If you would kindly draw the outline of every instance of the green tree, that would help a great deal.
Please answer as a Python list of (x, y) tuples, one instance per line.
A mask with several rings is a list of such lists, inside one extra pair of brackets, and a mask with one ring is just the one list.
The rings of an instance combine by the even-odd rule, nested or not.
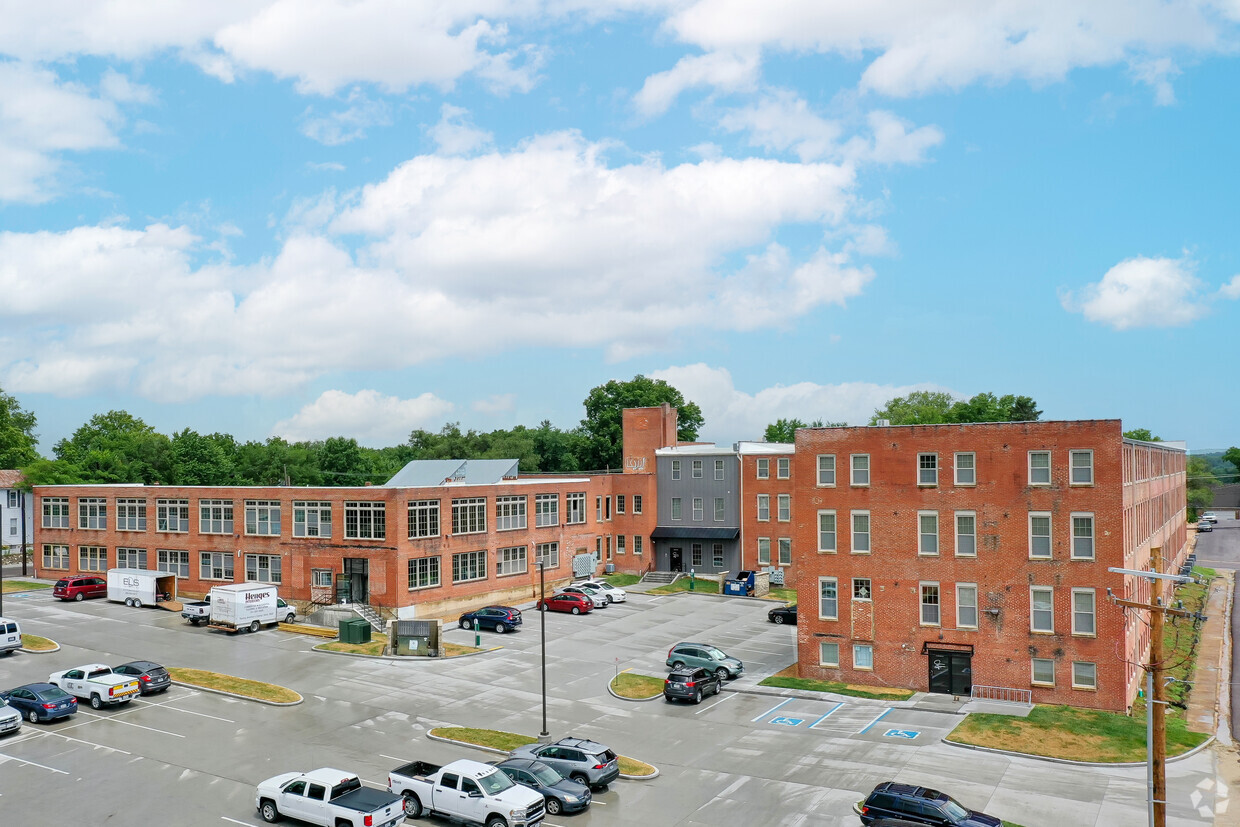
[(1152, 434), (1150, 430), (1146, 428), (1127, 430), (1123, 432), (1123, 436), (1129, 439), (1150, 442), (1162, 442), (1161, 438)]
[(1199, 511), (1210, 507), (1213, 501), (1213, 489), (1219, 485), (1220, 481), (1214, 474), (1207, 459), (1197, 456), (1190, 456), (1187, 461), (1186, 472), (1187, 482), (1187, 505), (1193, 512), (1190, 519)]
[(763, 438), (766, 442), (775, 443), (795, 443), (795, 431), (800, 428), (810, 427), (803, 421), (796, 418), (789, 419), (781, 418), (766, 427)]
[(28, 492), (35, 485), (62, 485), (82, 483), (87, 481), (80, 469), (70, 463), (60, 460), (51, 460), (40, 458), (20, 469), (25, 480), (20, 487)]
[(187, 428), (172, 437), (169, 454), (170, 483), (180, 485), (231, 485), (237, 482), (232, 458), (225, 447), (226, 442), (219, 435), (203, 436)]
[(681, 392), (663, 380), (653, 380), (640, 374), (628, 381), (613, 380), (592, 389), (584, 402), (586, 416), (581, 423), (581, 429), (586, 441), (583, 469), (621, 468), (622, 412), (625, 408), (654, 407), (666, 403), (678, 409), (678, 440), (688, 442), (695, 441), (704, 421), (700, 407), (694, 402), (685, 400)]
[(93, 417), (70, 437), (57, 442), (53, 449), (57, 458), (78, 467), (87, 482), (112, 483), (141, 483), (150, 484), (169, 481), (171, 477), (170, 458), (170, 440), (139, 419), (123, 411), (111, 411)]
[[(1240, 449), (1234, 446), (1227, 449), (1222, 456), (1223, 460), (1231, 464), (1234, 468), (1236, 473), (1240, 475)], [(1234, 476), (1231, 480), (1240, 482), (1240, 476)]]
[(16, 469), (29, 465), (40, 458), (36, 448), (37, 436), (34, 430), (37, 424), (35, 415), (22, 409), (16, 398), (0, 391), (0, 469)]
[(906, 396), (893, 398), (882, 407), (876, 410), (868, 423), (874, 425), (880, 420), (886, 420), (892, 425), (937, 424), (948, 422), (954, 400), (950, 393), (935, 391), (914, 391)]
[(342, 437), (331, 437), (317, 445), (318, 463), (319, 471), (330, 485), (344, 486), (361, 485), (368, 481), (371, 468), (363, 451), (355, 439)]
[(1037, 421), (1042, 413), (1031, 397), (1008, 394), (1000, 397), (988, 392), (980, 393), (967, 400), (955, 400), (950, 393), (933, 391), (914, 391), (907, 396), (891, 399), (884, 407), (877, 410), (870, 421), (871, 426), (882, 418), (894, 425), (962, 423)]

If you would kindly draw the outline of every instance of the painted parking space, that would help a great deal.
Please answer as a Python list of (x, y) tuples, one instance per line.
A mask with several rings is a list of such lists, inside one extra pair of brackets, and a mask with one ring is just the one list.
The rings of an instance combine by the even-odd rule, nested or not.
[(936, 712), (897, 707), (826, 700), (821, 701), (795, 698), (774, 701), (768, 696), (745, 696), (745, 702), (719, 714), (734, 718), (739, 712), (747, 712), (749, 726), (779, 731), (792, 729), (806, 733), (812, 732), (825, 737), (856, 739), (914, 746), (922, 746), (936, 743), (959, 722), (960, 717)]

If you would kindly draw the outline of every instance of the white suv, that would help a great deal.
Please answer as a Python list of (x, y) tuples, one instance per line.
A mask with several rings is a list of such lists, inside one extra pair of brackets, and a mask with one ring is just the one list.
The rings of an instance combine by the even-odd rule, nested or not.
[(615, 586), (604, 580), (598, 579), (575, 582), (574, 586), (586, 586), (591, 587), (601, 592), (613, 602), (625, 602), (627, 599), (627, 592), (621, 588)]

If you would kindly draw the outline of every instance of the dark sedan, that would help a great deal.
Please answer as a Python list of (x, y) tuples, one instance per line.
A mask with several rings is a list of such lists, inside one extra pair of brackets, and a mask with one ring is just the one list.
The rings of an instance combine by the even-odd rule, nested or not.
[(768, 612), (768, 620), (776, 624), (784, 624), (797, 625), (797, 604), (779, 607), (772, 609)]
[(506, 633), (522, 624), (521, 611), (512, 607), (495, 605), (486, 607), (462, 614), (459, 619), (459, 626), (464, 629), (493, 629), (498, 633)]
[(591, 802), (591, 791), (587, 785), (565, 778), (556, 770), (544, 763), (532, 759), (513, 758), (494, 764), (515, 783), (529, 788), (544, 795), (547, 815), (558, 815), (562, 812), (569, 813), (585, 810)]
[(112, 671), (117, 674), (135, 677), (139, 680), (140, 695), (156, 694), (166, 691), (171, 685), (170, 676), (166, 669), (159, 664), (148, 661), (133, 661), (114, 667)]
[(5, 692), (0, 692), (0, 696), (11, 706), (21, 712), (27, 720), (33, 723), (41, 721), (50, 721), (76, 714), (78, 705), (76, 698), (50, 683), (34, 683), (17, 687)]

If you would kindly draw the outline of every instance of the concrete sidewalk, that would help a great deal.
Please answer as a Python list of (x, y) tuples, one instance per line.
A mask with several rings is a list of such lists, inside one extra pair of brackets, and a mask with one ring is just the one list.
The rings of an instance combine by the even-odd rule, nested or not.
[(1193, 687), (1189, 700), (1186, 716), (1188, 728), (1193, 731), (1218, 735), (1220, 743), (1231, 746), (1229, 705), (1230, 701), (1231, 642), (1229, 633), (1235, 572), (1223, 569), (1212, 583), (1204, 612), (1207, 618), (1202, 628), (1193, 680)]

